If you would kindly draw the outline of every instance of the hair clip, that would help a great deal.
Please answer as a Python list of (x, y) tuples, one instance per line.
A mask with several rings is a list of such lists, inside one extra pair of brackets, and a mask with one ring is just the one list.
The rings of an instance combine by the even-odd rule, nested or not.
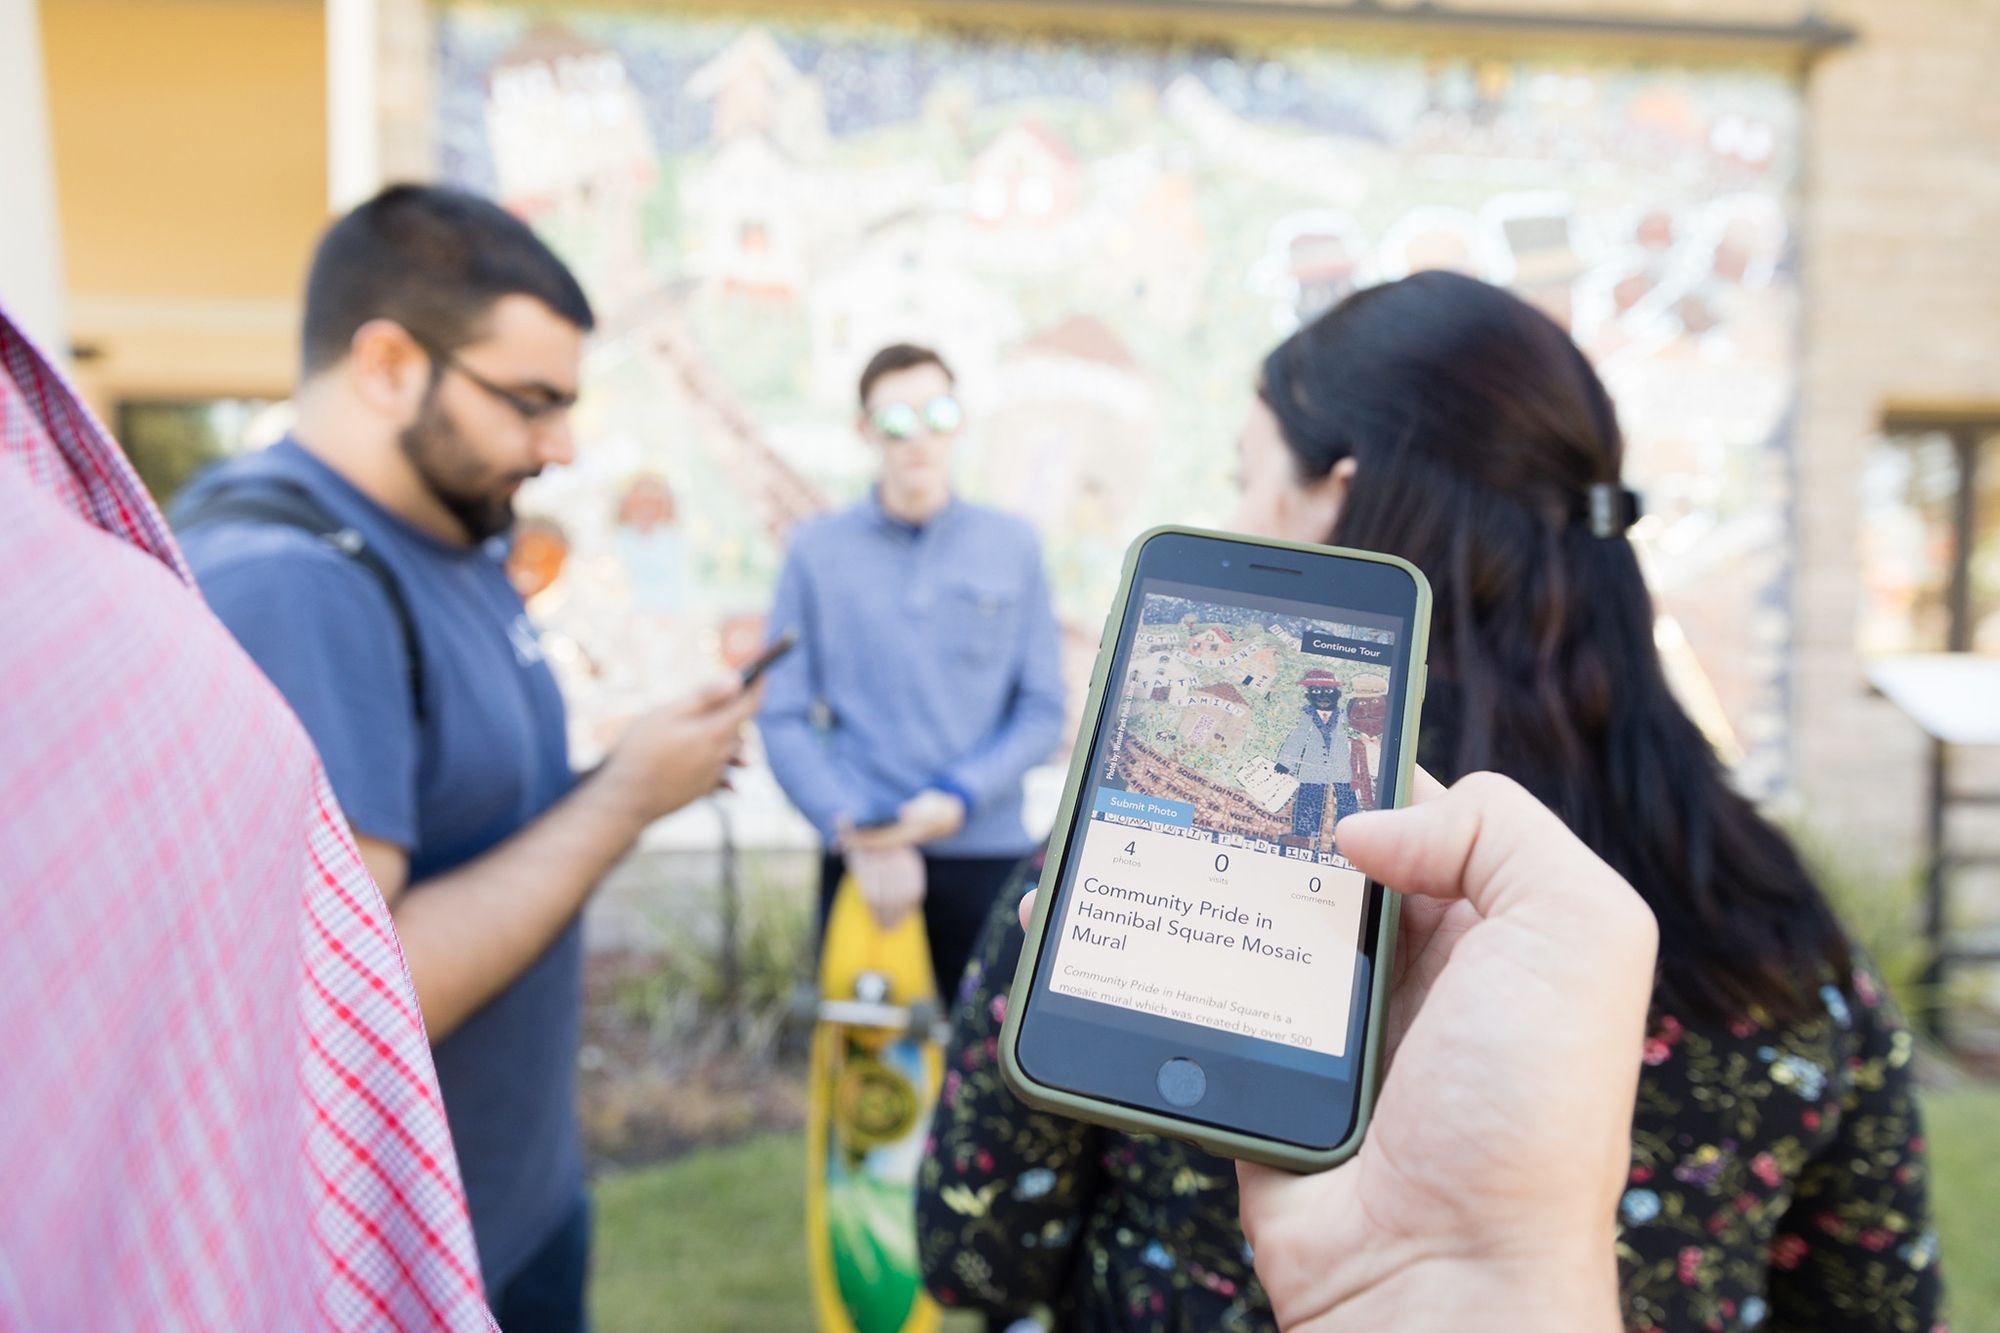
[(1613, 482), (1597, 482), (1588, 487), (1588, 519), (1591, 533), (1597, 538), (1606, 539), (1621, 535), (1635, 523), (1642, 513), (1641, 497), (1635, 491)]

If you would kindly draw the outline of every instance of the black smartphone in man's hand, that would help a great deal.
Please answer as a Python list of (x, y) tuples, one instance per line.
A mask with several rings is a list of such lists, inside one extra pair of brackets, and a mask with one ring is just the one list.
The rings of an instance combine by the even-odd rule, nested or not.
[(798, 630), (788, 628), (742, 670), (741, 677), (744, 690), (752, 688), (767, 670), (794, 648), (799, 640)]

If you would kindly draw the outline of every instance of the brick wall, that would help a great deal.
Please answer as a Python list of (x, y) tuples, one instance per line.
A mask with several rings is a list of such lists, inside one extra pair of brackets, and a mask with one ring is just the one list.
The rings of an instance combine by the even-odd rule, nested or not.
[(1882, 700), (1865, 697), (1854, 647), (1860, 468), (1868, 445), (1888, 405), (2000, 404), (2000, 108), (1987, 84), (2000, 53), (2000, 4), (1989, 0), (1898, 0), (1839, 6), (1839, 15), (1862, 31), (1857, 43), (1820, 61), (1808, 82), (1809, 147), (1805, 202), (1806, 337), (1798, 457), (1800, 492), (1794, 719), (1799, 782), (1820, 822), (1900, 848), (1913, 847), (1921, 831), (1926, 748), (1913, 728)]

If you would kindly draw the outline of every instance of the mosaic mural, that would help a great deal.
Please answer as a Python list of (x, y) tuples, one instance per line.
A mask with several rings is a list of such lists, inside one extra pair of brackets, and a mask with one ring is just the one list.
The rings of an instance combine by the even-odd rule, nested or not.
[(868, 354), (893, 339), (933, 342), (956, 366), (971, 419), (959, 462), (964, 493), (1024, 514), (1042, 531), (1079, 693), (1125, 542), (1155, 521), (1216, 522), (1228, 511), (1237, 430), (1258, 359), (1277, 338), (1358, 286), (1440, 266), (1507, 283), (1569, 326), (1609, 382), (1631, 442), (1629, 474), (1650, 510), (1640, 532), (1678, 685), (1755, 790), (1784, 779), (1791, 428), (1797, 357), (1794, 204), (1801, 124), (1797, 85), (1765, 70), (1610, 63), (1543, 65), (1342, 50), (1326, 32), (1268, 47), (1149, 43), (873, 22), (566, 11), (559, 24), (528, 10), (469, 6), (439, 10), (440, 126), (446, 179), (490, 193), (532, 221), (578, 269), (600, 311), (575, 466), (536, 482), (521, 504), (539, 520), (524, 575), (562, 666), (586, 751), (632, 706), (751, 651), (790, 524), (865, 491), (871, 460), (853, 428), (853, 382)]

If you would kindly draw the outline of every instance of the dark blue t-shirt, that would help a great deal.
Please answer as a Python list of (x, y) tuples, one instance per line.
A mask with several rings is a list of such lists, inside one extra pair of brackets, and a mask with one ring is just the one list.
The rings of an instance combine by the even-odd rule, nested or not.
[[(402, 634), (388, 597), (368, 571), (308, 533), (274, 525), (224, 521), (196, 529), (183, 540), (187, 558), (211, 607), (291, 704), (316, 744), (345, 813), (357, 832), (409, 851), (410, 891), (501, 843), (560, 799), (571, 787), (561, 696), (494, 545), (470, 549), (438, 541), (386, 512), (289, 439), (259, 454), (226, 463), (195, 483), (197, 489), (290, 483), (302, 487), (331, 514), (354, 527), (394, 572), (420, 640), (424, 695), (421, 724), (413, 701)], [(581, 926), (574, 921), (534, 965), (433, 1049), (489, 1291), (497, 1290), (564, 1220), (582, 1185), (582, 1161), (572, 1093), (580, 1014)]]

